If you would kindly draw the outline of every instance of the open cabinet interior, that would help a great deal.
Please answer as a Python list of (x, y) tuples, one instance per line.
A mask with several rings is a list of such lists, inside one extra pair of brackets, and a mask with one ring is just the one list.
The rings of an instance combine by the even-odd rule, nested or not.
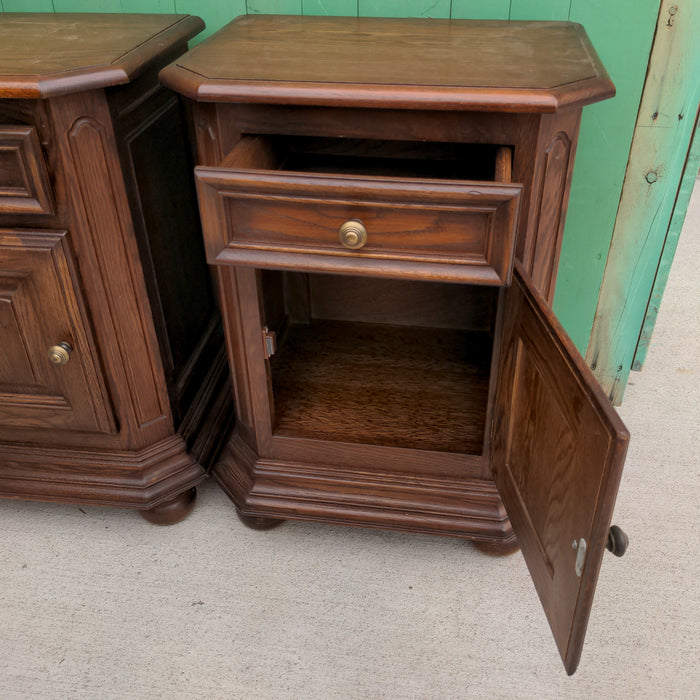
[(269, 358), (273, 401), (273, 432), (277, 435), (477, 455), (483, 453), (496, 306), (498, 291), (491, 288), (444, 283), (263, 270), (259, 274), (265, 325), (276, 336), (276, 352)]
[(241, 151), (248, 150), (254, 161), (249, 164), (253, 167), (299, 172), (429, 179), (509, 182), (512, 148), (493, 144), (450, 143), (396, 140), (269, 135), (267, 136), (245, 135), (236, 149), (222, 162), (221, 167), (246, 167), (241, 162)]

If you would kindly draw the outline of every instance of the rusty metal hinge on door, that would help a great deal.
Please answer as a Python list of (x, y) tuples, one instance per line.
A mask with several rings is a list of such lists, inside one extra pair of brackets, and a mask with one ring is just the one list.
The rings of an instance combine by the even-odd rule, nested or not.
[(265, 354), (266, 359), (268, 359), (274, 355), (276, 351), (276, 333), (272, 331), (265, 325), (262, 329), (262, 335)]

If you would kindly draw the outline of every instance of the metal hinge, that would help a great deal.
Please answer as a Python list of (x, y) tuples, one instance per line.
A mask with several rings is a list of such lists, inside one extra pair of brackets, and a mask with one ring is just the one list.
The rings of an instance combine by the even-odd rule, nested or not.
[(263, 344), (265, 352), (266, 359), (268, 359), (274, 355), (276, 351), (276, 333), (265, 326), (262, 329)]
[(579, 540), (573, 539), (572, 546), (577, 552), (575, 563), (575, 572), (577, 577), (581, 576), (585, 562), (587, 549), (586, 539), (582, 538)]

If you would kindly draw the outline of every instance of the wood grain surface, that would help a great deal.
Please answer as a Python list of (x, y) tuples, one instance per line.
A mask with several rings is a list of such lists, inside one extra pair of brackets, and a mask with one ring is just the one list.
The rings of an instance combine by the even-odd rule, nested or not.
[(368, 18), (336, 18), (253, 15), (238, 18), (162, 72), (163, 82), (195, 99), (206, 101), (232, 101), (301, 104), (372, 105), (448, 109), (469, 108), (542, 111), (554, 111), (563, 105), (582, 104), (615, 94), (612, 84), (579, 24), (543, 22), (536, 23)]
[[(111, 403), (107, 397), (89, 325), (85, 321), (80, 302), (80, 286), (71, 258), (66, 232), (0, 230), (0, 303), (0, 324), (3, 352), (0, 361), (0, 428), (63, 429), (115, 434), (116, 426)], [(49, 361), (48, 348), (65, 341), (72, 349), (70, 360), (64, 365), (56, 365)]]
[[(507, 290), (498, 391), (496, 400), (492, 466), (495, 481), (510, 518), (568, 673), (574, 673), (578, 664), (625, 456), (629, 435), (596, 380), (520, 264), (516, 263), (512, 287)], [(581, 572), (576, 570), (578, 548), (584, 540), (586, 551)]]
[[(320, 454), (308, 453), (306, 459), (281, 459), (259, 458), (238, 433), (234, 433), (213, 473), (219, 484), (244, 513), (257, 515), (327, 522), (478, 539), (506, 544), (515, 542), (512, 529), (492, 481), (471, 477), (466, 471), (449, 476), (422, 475), (418, 469), (409, 478), (397, 471), (389, 472), (384, 469), (384, 462), (376, 460), (378, 454), (396, 449), (336, 443), (347, 452), (353, 453), (355, 447), (362, 448), (357, 456), (365, 456), (364, 463), (348, 468), (325, 462)], [(408, 454), (429, 455), (433, 453), (405, 450)]]
[[(510, 275), (521, 186), (516, 184), (416, 178), (412, 159), (388, 158), (394, 170), (404, 173), (404, 178), (373, 175), (377, 159), (354, 157), (369, 175), (343, 175), (344, 156), (339, 155), (340, 172), (324, 173), (306, 162), (311, 171), (264, 170), (275, 162), (266, 139), (245, 136), (224, 161), (221, 168), (196, 168), (196, 174), (209, 261), (283, 268), (298, 268), (304, 255), (308, 260), (307, 265), (328, 271), (344, 271), (359, 274), (405, 276), (506, 285)], [(348, 250), (338, 240), (338, 229), (346, 220), (361, 220), (369, 232), (366, 245), (359, 250)], [(490, 167), (493, 178), (496, 153)], [(376, 146), (371, 142), (365, 142), (367, 150)], [(263, 169), (252, 168), (257, 161)]]
[(160, 55), (178, 45), (185, 49), (185, 42), (203, 28), (203, 22), (198, 18), (187, 15), (133, 14), (47, 14), (1, 13), (0, 18), (0, 97), (47, 97), (80, 89), (104, 87), (128, 82), (139, 74)]
[(488, 334), (437, 329), (314, 320), (309, 326), (296, 325), (290, 329), (284, 345), (271, 363), (275, 413), (275, 434), (345, 442), (475, 454), (482, 453), (487, 402), (491, 342)]

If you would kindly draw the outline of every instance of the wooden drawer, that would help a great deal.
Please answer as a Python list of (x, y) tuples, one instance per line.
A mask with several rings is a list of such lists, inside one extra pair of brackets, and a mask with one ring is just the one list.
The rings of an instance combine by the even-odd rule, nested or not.
[(48, 173), (35, 127), (22, 125), (0, 125), (0, 213), (39, 214), (50, 214), (54, 212), (52, 192)]
[[(496, 147), (360, 141), (341, 139), (270, 139), (248, 136), (243, 138), (218, 168), (198, 167), (196, 173), (208, 259), (211, 264), (249, 265), (259, 267), (416, 278), (501, 285), (510, 283), (517, 215), (522, 185), (509, 183), (510, 149)], [(340, 231), (345, 222), (359, 222), (366, 231), (366, 243), (354, 249), (342, 244)], [(484, 179), (463, 179), (464, 173), (484, 174)]]

